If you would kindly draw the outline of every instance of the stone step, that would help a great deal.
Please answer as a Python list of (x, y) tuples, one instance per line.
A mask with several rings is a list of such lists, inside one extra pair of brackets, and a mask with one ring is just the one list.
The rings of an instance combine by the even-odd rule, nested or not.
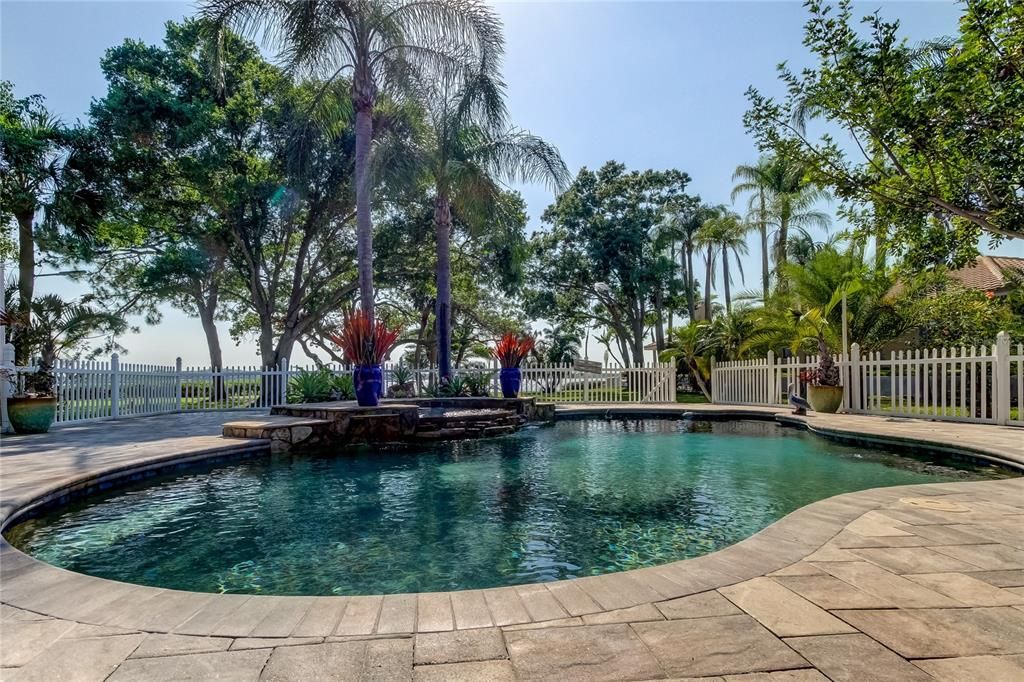
[(235, 438), (251, 438), (271, 440), (271, 450), (284, 450), (301, 443), (305, 447), (322, 441), (330, 429), (330, 422), (326, 420), (279, 415), (271, 415), (264, 418), (231, 421), (222, 425), (222, 433), (224, 437)]

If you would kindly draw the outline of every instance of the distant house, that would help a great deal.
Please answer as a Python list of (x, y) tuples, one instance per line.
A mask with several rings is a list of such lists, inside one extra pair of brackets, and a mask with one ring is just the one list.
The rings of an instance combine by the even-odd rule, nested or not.
[[(982, 255), (972, 264), (962, 268), (947, 272), (950, 279), (969, 289), (985, 292), (992, 298), (1007, 296), (1015, 286), (1015, 279), (1020, 280), (1024, 279), (1024, 258), (1000, 256)], [(898, 295), (903, 289), (903, 283), (897, 282), (888, 292), (889, 296)]]
[(1014, 275), (1019, 279), (1024, 277), (1024, 258), (982, 255), (972, 265), (956, 270), (950, 271), (949, 276), (965, 287), (986, 292), (991, 292), (993, 297), (1002, 297), (1008, 295), (1014, 286)]

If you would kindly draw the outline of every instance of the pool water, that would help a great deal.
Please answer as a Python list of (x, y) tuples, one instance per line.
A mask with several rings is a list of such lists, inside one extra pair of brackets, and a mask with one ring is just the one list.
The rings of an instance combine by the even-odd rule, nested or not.
[(562, 579), (626, 570), (705, 554), (737, 542), (801, 506), (840, 493), (882, 486), (1000, 477), (1003, 470), (903, 456), (881, 450), (843, 445), (770, 423), (655, 420), (564, 421), (499, 439), (446, 443), (414, 450), (370, 449), (308, 455), (274, 456), (196, 469), (93, 497), (19, 525), (8, 536), (13, 545), (53, 565), (104, 578), (183, 590), (290, 595), (394, 593), (482, 588)]

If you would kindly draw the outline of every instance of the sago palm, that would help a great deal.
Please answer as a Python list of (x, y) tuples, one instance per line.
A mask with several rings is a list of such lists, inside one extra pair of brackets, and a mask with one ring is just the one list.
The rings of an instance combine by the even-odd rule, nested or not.
[(497, 62), (503, 47), (500, 22), (492, 9), (478, 0), (203, 0), (199, 13), (217, 26), (231, 25), (243, 33), (261, 32), (271, 47), (278, 48), (292, 70), (313, 74), (328, 86), (343, 76), (351, 79), (351, 101), (355, 114), (355, 186), (357, 221), (357, 253), (361, 307), (373, 318), (374, 307), (370, 156), (373, 133), (372, 112), (382, 89), (399, 98), (415, 91), (417, 82), (430, 72), (469, 68), (484, 58)]
[(426, 144), (420, 149), (415, 163), (434, 190), (434, 224), (437, 243), (436, 300), (435, 315), (437, 330), (439, 375), (442, 379), (451, 375), (451, 265), (450, 245), (453, 209), (470, 229), (483, 230), (500, 218), (500, 196), (507, 182), (542, 182), (559, 192), (569, 184), (570, 174), (557, 149), (529, 132), (509, 127), (503, 100), (503, 84), (496, 78), (491, 65), (484, 61), (471, 77), (462, 79), (449, 75), (437, 79), (428, 92), (425, 103), (428, 130)]

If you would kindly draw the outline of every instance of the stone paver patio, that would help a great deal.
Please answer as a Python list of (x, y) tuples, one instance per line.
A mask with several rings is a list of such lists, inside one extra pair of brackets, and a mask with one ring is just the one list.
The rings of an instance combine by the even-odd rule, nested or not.
[[(545, 584), (452, 593), (346, 597), (279, 597), (201, 594), (130, 585), (80, 575), (46, 565), (0, 543), (0, 680), (542, 680), (706, 679), (757, 682), (839, 680), (1024, 680), (1024, 479), (884, 488), (842, 495), (806, 506), (735, 546), (703, 557), (635, 571)], [(45, 435), (4, 439), (0, 453), (0, 522), (42, 497), (53, 498), (102, 481), (181, 460), (268, 447), (263, 443), (217, 437), (224, 414), (207, 413), (135, 419), (64, 428)], [(829, 436), (924, 444), (1024, 464), (1024, 431), (1009, 428), (844, 415), (810, 415), (807, 427)], [(771, 417), (784, 411), (687, 405), (665, 409)], [(607, 412), (608, 405), (565, 410)]]

